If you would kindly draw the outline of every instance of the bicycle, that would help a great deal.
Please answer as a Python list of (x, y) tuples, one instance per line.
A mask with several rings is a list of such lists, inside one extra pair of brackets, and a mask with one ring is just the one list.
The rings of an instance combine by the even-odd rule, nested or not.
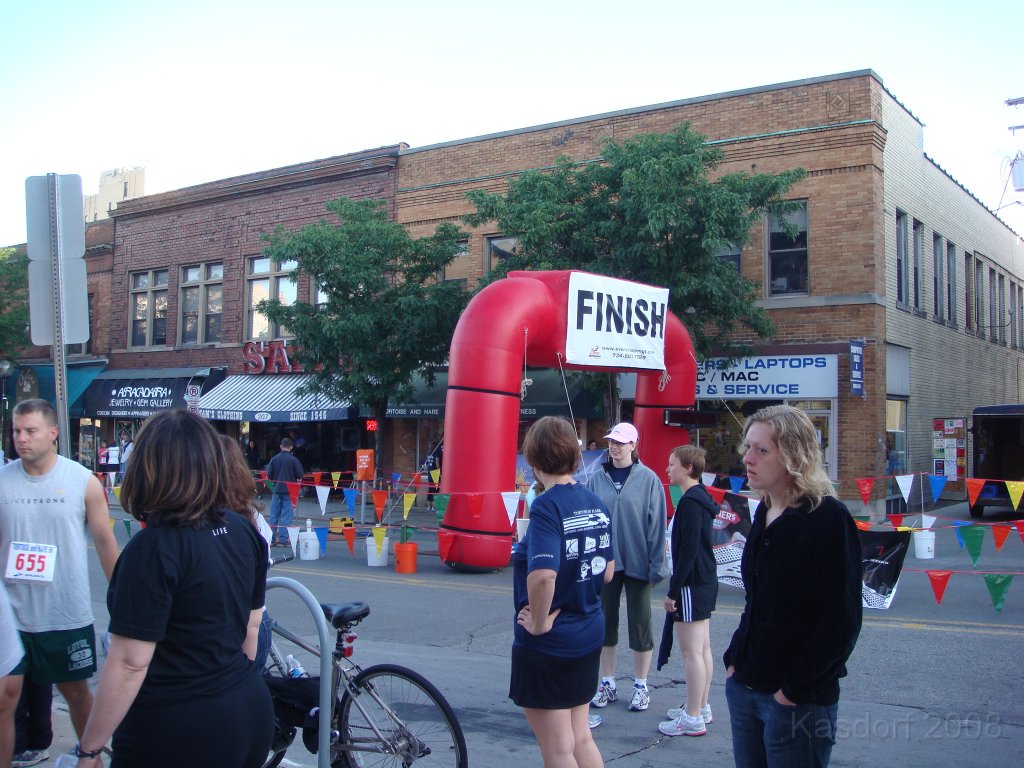
[[(356, 636), (351, 630), (370, 614), (370, 608), (364, 601), (338, 604), (320, 603), (325, 619), (336, 631), (336, 641), (332, 654), (330, 760), (331, 768), (369, 768), (377, 766), (443, 766), (447, 768), (469, 768), (464, 733), (452, 708), (438, 689), (419, 673), (396, 664), (379, 664), (364, 669), (351, 660)], [(264, 768), (277, 768), (301, 727), (303, 743), (311, 753), (317, 753), (319, 732), (318, 720), (319, 678), (289, 678), (290, 669), (279, 649), (271, 641), (265, 672), (275, 707), (275, 734)], [(272, 633), (319, 658), (320, 649), (271, 618)]]

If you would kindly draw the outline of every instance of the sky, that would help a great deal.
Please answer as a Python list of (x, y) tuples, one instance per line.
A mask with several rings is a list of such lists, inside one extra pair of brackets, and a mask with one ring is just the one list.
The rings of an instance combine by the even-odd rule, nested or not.
[(886, 0), (697, 3), (690, 0), (524, 0), (500, 4), (477, 0), (287, 0), (109, 0), (105, 2), (0, 0), (0, 29), (4, 29), (0, 90), (0, 245), (25, 242), (25, 178), (53, 173), (81, 175), (84, 195), (96, 193), (101, 172), (123, 166), (143, 166), (146, 194), (401, 142), (415, 147), (633, 107), (858, 70), (873, 69), (893, 95), (924, 123), (924, 151), (990, 208), (1024, 236), (1024, 196), (1007, 184), (1010, 160), (1024, 148), (1024, 128), (1013, 134), (1008, 126), (1024, 125), (1024, 106), (1008, 107), (1005, 100), (1024, 96), (1024, 11), (1019, 0)]

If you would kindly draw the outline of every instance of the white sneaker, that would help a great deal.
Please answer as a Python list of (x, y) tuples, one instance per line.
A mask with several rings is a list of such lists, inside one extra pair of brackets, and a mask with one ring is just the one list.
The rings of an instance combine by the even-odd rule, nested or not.
[(703, 718), (699, 716), (691, 717), (684, 711), (681, 716), (672, 720), (661, 722), (658, 727), (660, 732), (668, 736), (677, 736), (682, 735), (695, 737), (705, 735), (707, 731)]
[[(713, 719), (712, 709), (710, 705), (706, 705), (700, 708), (700, 714), (706, 725), (712, 723)], [(667, 711), (667, 717), (671, 719), (676, 719), (685, 712), (685, 708), (681, 706), (681, 707), (672, 708)]]
[(597, 714), (588, 715), (588, 726), (591, 730), (597, 728), (602, 724), (603, 720), (602, 716)]
[(608, 705), (608, 703), (616, 701), (618, 697), (616, 685), (611, 685), (601, 682), (596, 694), (591, 701), (591, 705), (595, 707), (602, 708)]
[(643, 711), (648, 709), (650, 701), (649, 691), (647, 686), (634, 685), (633, 693), (629, 707), (629, 711)]

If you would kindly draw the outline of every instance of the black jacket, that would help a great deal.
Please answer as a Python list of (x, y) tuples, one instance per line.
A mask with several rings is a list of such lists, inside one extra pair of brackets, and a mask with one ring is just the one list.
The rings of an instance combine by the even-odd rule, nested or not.
[(755, 690), (773, 693), (778, 690), (795, 703), (835, 704), (839, 696), (839, 679), (846, 675), (845, 663), (852, 652), (862, 624), (862, 554), (855, 524), (847, 508), (835, 498), (826, 497), (816, 509), (810, 510), (808, 503), (787, 509), (766, 529), (767, 508), (763, 504), (759, 507), (742, 555), (742, 573), (747, 601), (739, 625), (724, 656), (725, 666), (734, 665), (736, 681)]
[(682, 587), (708, 584), (717, 582), (717, 567), (712, 547), (712, 536), (713, 522), (719, 511), (719, 507), (701, 483), (685, 491), (678, 504), (673, 518), (671, 534), (672, 572), (669, 584), (668, 598), (680, 602)]

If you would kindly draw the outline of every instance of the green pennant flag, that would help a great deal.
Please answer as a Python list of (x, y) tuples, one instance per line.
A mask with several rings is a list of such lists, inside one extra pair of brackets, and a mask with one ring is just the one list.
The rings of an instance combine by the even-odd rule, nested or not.
[(275, 489), (275, 483), (269, 480), (268, 478), (263, 481), (270, 494), (273, 494)]
[(434, 502), (438, 520), (438, 523), (442, 522), (445, 513), (449, 502), (450, 496), (449, 494), (439, 494), (434, 495)]
[(982, 526), (971, 525), (969, 526), (963, 526), (960, 531), (966, 547), (972, 559), (973, 567), (976, 567), (980, 554), (986, 531), (988, 526)]
[(131, 520), (126, 518), (123, 522), (126, 529), (126, 531), (129, 537), (131, 536)]
[(672, 503), (674, 508), (678, 506), (679, 502), (682, 497), (682, 489), (675, 485), (670, 485), (670, 494)]
[(1013, 576), (1009, 574), (985, 574), (984, 579), (996, 612), (1000, 613), (1003, 607), (1005, 597), (1011, 583)]

